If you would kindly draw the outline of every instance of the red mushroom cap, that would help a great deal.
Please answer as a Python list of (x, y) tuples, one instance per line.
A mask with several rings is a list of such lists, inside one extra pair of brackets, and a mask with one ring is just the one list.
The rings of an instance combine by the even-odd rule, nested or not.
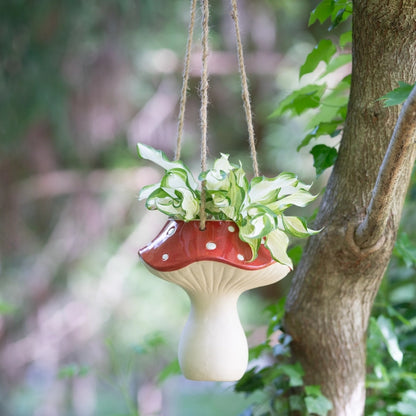
[(250, 246), (239, 238), (239, 228), (233, 221), (206, 221), (206, 230), (200, 231), (200, 220), (187, 222), (170, 219), (159, 234), (151, 243), (139, 250), (139, 255), (147, 265), (156, 270), (163, 272), (178, 270), (198, 261), (212, 261), (221, 262), (245, 270), (259, 270), (276, 263), (272, 258), (270, 252), (262, 244), (259, 249), (257, 258), (250, 262), (252, 255)]

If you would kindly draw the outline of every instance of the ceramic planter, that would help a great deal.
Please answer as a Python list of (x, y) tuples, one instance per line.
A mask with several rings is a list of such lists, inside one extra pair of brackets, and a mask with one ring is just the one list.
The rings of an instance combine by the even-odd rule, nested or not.
[(239, 239), (237, 225), (230, 221), (207, 221), (205, 231), (199, 231), (199, 221), (186, 222), (177, 220), (169, 220), (159, 234), (150, 244), (139, 250), (139, 254), (148, 268), (157, 276), (180, 286), (187, 292), (191, 301), (191, 309), (189, 317), (182, 334), (179, 346), (179, 361), (182, 372), (188, 379), (214, 381), (232, 381), (240, 379), (246, 370), (248, 361), (248, 350), (246, 337), (238, 316), (237, 303), (240, 294), (247, 290), (274, 283), (286, 276), (290, 268), (274, 261), (271, 257), (270, 252), (262, 245), (255, 260), (250, 262), (252, 254), (249, 245)]

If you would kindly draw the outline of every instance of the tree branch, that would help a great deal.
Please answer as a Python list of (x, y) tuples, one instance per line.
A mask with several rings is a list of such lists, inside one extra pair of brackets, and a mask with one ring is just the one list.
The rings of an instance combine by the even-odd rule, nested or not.
[(406, 101), (401, 111), (386, 153), (378, 174), (370, 203), (364, 220), (357, 228), (355, 234), (355, 243), (361, 248), (368, 248), (376, 244), (382, 236), (388, 221), (397, 188), (404, 167), (409, 163), (413, 164), (414, 160), (414, 155), (411, 160), (407, 160), (413, 153), (411, 147), (415, 145), (416, 127), (416, 86), (415, 86)]

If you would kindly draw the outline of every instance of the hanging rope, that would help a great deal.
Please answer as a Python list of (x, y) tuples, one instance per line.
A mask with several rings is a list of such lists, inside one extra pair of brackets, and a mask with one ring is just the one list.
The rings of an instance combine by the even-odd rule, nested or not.
[(180, 100), (180, 108), (178, 120), (177, 135), (177, 140), (175, 156), (175, 160), (180, 160), (182, 142), (185, 116), (185, 111), (187, 96), (188, 84), (190, 68), (190, 63), (195, 19), (196, 6), (197, 0), (191, 0), (191, 4), (190, 21), (188, 30), (187, 47), (186, 45), (185, 63), (183, 72), (182, 85), (181, 95)]
[(242, 96), (245, 113), (249, 136), (249, 142), (252, 161), (253, 166), (254, 176), (259, 176), (259, 172), (255, 142), (255, 137), (252, 118), (252, 113), (246, 72), (244, 60), (243, 49), (240, 32), (239, 23), (237, 4), (237, 0), (231, 0), (232, 11), (231, 15), (234, 22), (236, 35), (237, 51), (242, 90)]
[[(208, 122), (207, 118), (208, 98), (208, 88), (209, 84), (208, 75), (208, 61), (209, 47), (208, 43), (209, 29), (209, 9), (208, 0), (201, 0), (202, 22), (202, 65), (200, 89), (201, 99), (200, 117), (201, 127), (201, 170), (202, 172), (206, 171), (207, 149), (207, 128)], [(200, 222), (200, 230), (205, 230), (206, 218), (206, 214), (205, 210), (206, 200), (205, 181), (202, 181), (201, 188)]]
[[(200, 87), (201, 106), (200, 111), (201, 137), (201, 171), (204, 172), (207, 168), (207, 135), (208, 119), (207, 115), (208, 103), (208, 94), (209, 80), (208, 76), (209, 32), (209, 0), (201, 0), (202, 28), (202, 63)], [(259, 172), (255, 142), (255, 137), (252, 118), (253, 119), (243, 52), (243, 48), (241, 39), (237, 5), (237, 0), (231, 0), (232, 11), (231, 15), (233, 19), (235, 27), (238, 60), (242, 91), (242, 96), (249, 136), (250, 151), (253, 165), (254, 176), (259, 176)], [(183, 134), (186, 102), (190, 68), (191, 52), (196, 10), (196, 0), (191, 0), (191, 8), (185, 59), (182, 82), (182, 87), (180, 101), (180, 109), (178, 119), (176, 152), (175, 153), (175, 161), (180, 159)], [(201, 182), (200, 229), (204, 231), (206, 224), (206, 196), (205, 181)]]

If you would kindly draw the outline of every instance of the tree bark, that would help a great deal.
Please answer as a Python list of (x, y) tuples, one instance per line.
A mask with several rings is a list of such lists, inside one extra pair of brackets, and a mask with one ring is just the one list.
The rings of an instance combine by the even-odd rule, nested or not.
[(398, 119), (399, 106), (384, 108), (378, 98), (397, 87), (397, 81), (415, 83), (416, 65), (416, 9), (412, 0), (355, 0), (353, 16), (353, 67), (349, 107), (338, 158), (328, 183), (317, 218), (317, 227), (324, 227), (323, 231), (309, 240), (303, 258), (296, 270), (286, 304), (285, 329), (293, 337), (292, 350), (305, 369), (306, 384), (319, 384), (333, 405), (332, 416), (358, 416), (363, 414), (365, 401), (366, 333), (372, 305), (390, 258), (396, 237), (405, 196), (416, 154), (414, 144), (394, 151), (407, 153), (398, 166), (393, 163), (397, 179), (393, 188), (394, 196), (384, 209), (388, 221), (376, 238), (362, 238), (361, 231), (356, 235), (357, 228), (367, 218), (373, 191), (378, 178), (386, 173), (387, 166), (380, 169)]

